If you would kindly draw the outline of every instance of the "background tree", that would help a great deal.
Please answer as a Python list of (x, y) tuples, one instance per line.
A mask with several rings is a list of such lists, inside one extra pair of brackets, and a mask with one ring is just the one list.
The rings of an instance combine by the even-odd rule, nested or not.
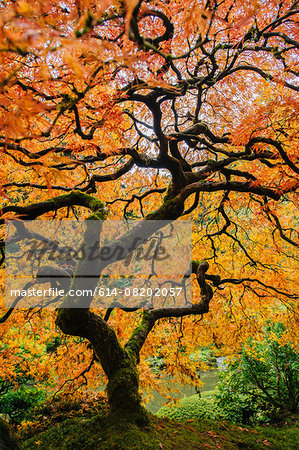
[[(185, 379), (196, 376), (196, 367), (191, 364), (187, 351), (204, 340), (213, 340), (216, 346), (232, 344), (258, 330), (263, 320), (271, 315), (277, 320), (292, 321), (292, 301), (297, 298), (295, 292), (298, 239), (295, 209), (299, 182), (297, 117), (298, 33), (296, 26), (297, 2), (272, 0), (260, 2), (218, 1), (182, 3), (178, 0), (162, 1), (106, 1), (46, 2), (39, 0), (1, 3), (0, 24), (1, 53), (0, 104), (1, 128), (0, 136), (1, 164), (2, 221), (10, 216), (25, 219), (88, 218), (91, 212), (94, 219), (107, 217), (164, 220), (194, 217), (194, 303), (183, 308), (146, 310), (135, 313), (117, 312), (106, 322), (104, 313), (87, 310), (61, 309), (55, 321), (64, 334), (88, 340), (108, 379), (108, 396), (112, 412), (128, 415), (139, 423), (147, 421), (147, 415), (140, 405), (137, 364), (141, 355), (140, 368), (145, 370), (144, 355), (152, 353), (158, 342), (175, 340), (174, 345), (163, 349), (171, 375), (177, 366)], [(14, 320), (24, 320), (24, 313), (8, 310), (2, 316), (3, 332), (7, 332)], [(41, 312), (38, 319), (51, 320), (45, 312)], [(209, 311), (211, 301), (211, 314), (199, 324), (199, 320)], [(155, 337), (149, 335), (154, 326)]]
[(245, 343), (238, 359), (230, 362), (221, 373), (221, 381), (218, 386), (217, 403), (227, 413), (227, 417), (231, 420), (246, 423), (256, 420), (264, 421), (279, 417), (283, 412), (287, 411), (295, 413), (298, 408), (298, 378), (296, 374), (298, 370), (298, 356), (289, 344), (280, 344), (279, 339), (284, 330), (282, 324), (278, 323), (269, 323), (264, 332), (264, 339), (256, 342), (251, 338)]

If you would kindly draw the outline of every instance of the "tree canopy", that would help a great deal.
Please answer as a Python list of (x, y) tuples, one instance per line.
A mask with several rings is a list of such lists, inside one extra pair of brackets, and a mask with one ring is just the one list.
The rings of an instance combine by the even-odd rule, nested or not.
[[(297, 298), (298, 248), (298, 97), (298, 4), (287, 0), (243, 1), (115, 0), (37, 1), (0, 1), (0, 80), (1, 220), (14, 218), (24, 220), (74, 218), (154, 220), (193, 219), (194, 242), (192, 270), (194, 274), (193, 304), (181, 308), (128, 311), (114, 310), (110, 316), (101, 311), (59, 309), (58, 314), (47, 311), (3, 310), (1, 330), (3, 342), (0, 360), (6, 362), (1, 375), (16, 379), (18, 369), (26, 370), (28, 359), (44, 355), (29, 368), (32, 377), (48, 379), (55, 373), (60, 387), (68, 377), (72, 386), (87, 379), (90, 385), (99, 383), (101, 372), (94, 360), (99, 360), (108, 380), (108, 396), (112, 405), (139, 404), (137, 365), (139, 361), (141, 385), (145, 388), (159, 384), (146, 359), (158, 351), (165, 357), (168, 375), (179, 375), (185, 383), (196, 378), (196, 364), (188, 357), (202, 345), (214, 342), (217, 348), (238, 349), (243, 340), (258, 332), (269, 318), (286, 323), (285, 340), (294, 333), (294, 302)], [(44, 350), (58, 335), (57, 328), (74, 338), (62, 337), (54, 352)], [(19, 352), (22, 341), (31, 357)], [(4, 265), (4, 234), (2, 230), (1, 252)]]

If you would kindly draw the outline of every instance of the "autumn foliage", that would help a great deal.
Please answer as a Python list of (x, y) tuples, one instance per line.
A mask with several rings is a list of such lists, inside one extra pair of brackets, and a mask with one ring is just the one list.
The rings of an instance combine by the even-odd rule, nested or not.
[[(290, 0), (240, 1), (123, 0), (71, 0), (0, 1), (0, 166), (1, 224), (7, 218), (56, 220), (61, 218), (84, 219), (90, 215), (89, 209), (76, 203), (42, 212), (42, 202), (73, 191), (81, 191), (104, 201), (110, 219), (193, 219), (193, 278), (193, 305), (176, 314), (140, 310), (131, 312), (115, 309), (108, 320), (123, 348), (132, 349), (138, 363), (141, 389), (146, 397), (152, 388), (170, 392), (151, 370), (149, 357), (158, 353), (166, 362), (164, 372), (186, 383), (196, 381), (199, 362), (189, 357), (202, 346), (213, 344), (220, 354), (235, 353), (250, 336), (257, 338), (268, 319), (287, 325), (281, 343), (294, 339), (295, 330), (294, 307), (298, 277), (298, 116), (298, 26), (298, 4)], [(1, 278), (3, 315), (1, 327), (0, 377), (16, 383), (21, 372), (48, 386), (49, 392), (75, 390), (81, 385), (88, 391), (103, 385), (106, 375), (99, 364), (100, 344), (56, 318), (56, 312), (44, 310), (15, 310), (8, 314), (4, 306), (4, 282)], [(106, 332), (105, 311), (94, 311), (99, 326)], [(148, 331), (142, 342), (133, 341), (142, 322)], [(1, 231), (2, 276), (4, 276), (4, 227)], [(200, 261), (208, 262), (202, 273)]]

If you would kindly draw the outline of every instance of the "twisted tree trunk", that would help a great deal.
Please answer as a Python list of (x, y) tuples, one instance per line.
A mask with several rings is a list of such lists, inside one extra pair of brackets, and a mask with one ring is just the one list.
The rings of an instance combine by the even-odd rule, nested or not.
[(125, 420), (126, 419), (141, 426), (149, 423), (149, 415), (141, 403), (141, 396), (139, 392), (139, 377), (137, 369), (137, 360), (134, 353), (121, 346), (113, 329), (100, 317), (86, 309), (60, 309), (57, 317), (56, 322), (60, 329), (66, 334), (79, 336), (88, 339), (91, 343), (95, 353), (102, 366), (104, 371), (108, 378), (107, 392), (110, 409), (110, 416), (116, 420), (120, 419)]

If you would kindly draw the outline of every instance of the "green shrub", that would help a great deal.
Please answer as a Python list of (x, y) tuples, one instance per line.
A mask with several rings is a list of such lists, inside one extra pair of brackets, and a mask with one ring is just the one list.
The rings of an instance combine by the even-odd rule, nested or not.
[(11, 389), (6, 393), (0, 396), (0, 412), (1, 414), (9, 417), (10, 422), (17, 424), (21, 423), (25, 419), (29, 412), (31, 410), (43, 400), (44, 400), (45, 396), (44, 392), (35, 388), (26, 389), (22, 387), (15, 390)]
[(166, 417), (175, 420), (181, 420), (200, 419), (204, 418), (221, 420), (225, 418), (218, 406), (213, 395), (210, 393), (205, 393), (205, 397), (200, 397), (196, 394), (192, 396), (181, 399), (178, 403), (169, 405), (162, 406), (156, 414), (159, 417)]
[(258, 341), (251, 338), (246, 342), (238, 359), (227, 366), (220, 374), (221, 379), (216, 396), (217, 403), (226, 413), (229, 420), (245, 423), (252, 423), (268, 421), (286, 412), (296, 412), (298, 408), (298, 378), (299, 360), (298, 355), (289, 343), (279, 344), (284, 331), (284, 326), (279, 323), (268, 325), (264, 332), (264, 339)]
[(250, 338), (244, 346), (237, 360), (226, 365), (224, 369), (219, 372), (220, 381), (216, 390), (205, 394), (202, 399), (196, 395), (183, 399), (177, 404), (169, 406), (164, 406), (158, 411), (157, 416), (180, 420), (188, 419), (205, 418), (219, 420), (225, 419), (235, 423), (251, 424), (262, 423), (278, 419), (289, 413), (295, 413), (298, 409), (298, 376), (299, 362), (298, 355), (289, 343), (280, 344), (284, 329), (283, 325), (279, 323), (274, 325), (269, 325), (264, 331), (263, 339), (259, 341)]

